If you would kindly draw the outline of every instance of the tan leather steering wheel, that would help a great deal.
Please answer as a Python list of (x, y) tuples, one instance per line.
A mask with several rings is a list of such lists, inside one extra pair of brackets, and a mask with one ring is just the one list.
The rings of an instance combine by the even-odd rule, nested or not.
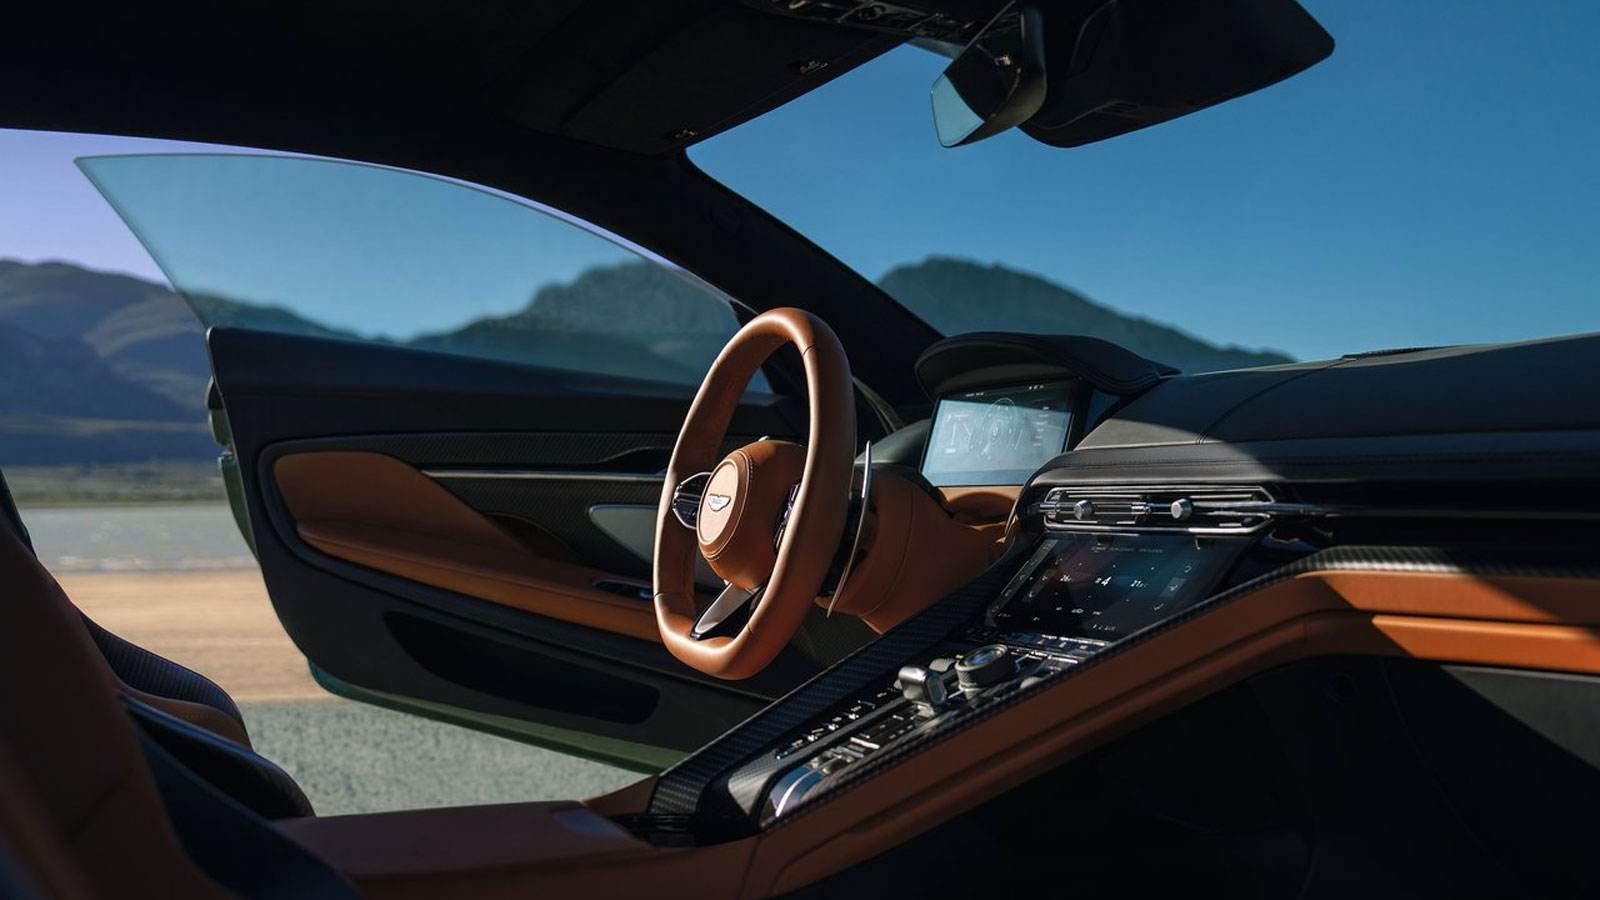
[[(824, 584), (845, 528), (855, 450), (855, 415), (851, 375), (846, 355), (834, 332), (818, 318), (797, 308), (778, 308), (759, 315), (736, 333), (713, 363), (689, 410), (669, 463), (657, 519), (653, 570), (655, 615), (664, 644), (681, 661), (705, 673), (731, 679), (750, 677), (768, 665), (792, 638)], [(743, 446), (718, 461), (731, 418), (748, 383), (762, 362), (787, 342), (799, 349), (807, 381), (809, 415), (808, 444), (764, 440)], [(694, 586), (696, 548), (728, 585), (707, 610), (697, 610)], [(736, 633), (731, 625), (751, 602), (755, 606)]]

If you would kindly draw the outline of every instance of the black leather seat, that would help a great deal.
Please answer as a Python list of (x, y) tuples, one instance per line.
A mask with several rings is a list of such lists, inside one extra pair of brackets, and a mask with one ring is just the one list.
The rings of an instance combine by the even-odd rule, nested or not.
[[(303, 794), (282, 771), (243, 746), (158, 707), (169, 702), (185, 713), (218, 687), (155, 655), (136, 656), (132, 673), (153, 672), (143, 683), (187, 694), (187, 700), (151, 694), (156, 704), (141, 701), (109, 663), (87, 623), (39, 563), (0, 476), (0, 585), (7, 600), (0, 610), (0, 748), (0, 882), (15, 880), (21, 896), (351, 898), (358, 894), (344, 877), (270, 824), (268, 818), (309, 813)], [(223, 709), (204, 706), (215, 717), (238, 713), (229, 699)]]
[[(118, 686), (136, 726), (179, 761), (258, 814), (270, 818), (314, 816), (314, 809), (303, 791), (287, 772), (252, 750), (244, 720), (235, 702), (220, 686), (198, 673), (121, 638), (79, 613), (90, 636), (119, 682)], [(0, 472), (0, 527), (8, 527), (32, 551), (31, 540), (4, 478)]]
[(6, 491), (0, 488), (0, 646), (0, 887), (10, 880), (13, 894), (49, 897), (316, 898), (347, 900), (358, 895), (347, 879), (173, 754), (166, 746), (201, 745), (193, 727), (151, 715), (130, 699), (79, 614), (31, 550)]

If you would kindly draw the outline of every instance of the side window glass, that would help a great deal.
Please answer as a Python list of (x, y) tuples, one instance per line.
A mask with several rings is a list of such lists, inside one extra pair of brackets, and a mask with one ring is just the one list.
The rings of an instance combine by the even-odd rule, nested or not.
[[(389, 168), (321, 159), (260, 155), (178, 154), (92, 157), (78, 163), (146, 247), (204, 324), (363, 340), (539, 366), (696, 385), (739, 324), (725, 297), (690, 276), (534, 205), (455, 181)], [(755, 391), (768, 387), (758, 374)]]

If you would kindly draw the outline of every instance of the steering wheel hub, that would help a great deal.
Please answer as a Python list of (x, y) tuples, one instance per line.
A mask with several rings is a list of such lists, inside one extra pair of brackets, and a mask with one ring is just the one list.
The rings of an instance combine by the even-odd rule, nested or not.
[(785, 441), (763, 440), (735, 449), (713, 470), (702, 498), (696, 521), (696, 535), (700, 551), (718, 576), (740, 588), (753, 589), (769, 579), (776, 561), (775, 535), (793, 488), (803, 475), (806, 454), (804, 447)]

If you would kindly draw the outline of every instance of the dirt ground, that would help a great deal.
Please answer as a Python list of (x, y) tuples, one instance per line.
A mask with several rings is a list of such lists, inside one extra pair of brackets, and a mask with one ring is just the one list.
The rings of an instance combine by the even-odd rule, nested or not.
[(94, 621), (121, 637), (207, 675), (241, 703), (331, 699), (311, 678), (304, 658), (294, 646), (275, 617), (259, 572), (251, 571), (222, 572), (65, 574), (57, 578), (70, 598)]

